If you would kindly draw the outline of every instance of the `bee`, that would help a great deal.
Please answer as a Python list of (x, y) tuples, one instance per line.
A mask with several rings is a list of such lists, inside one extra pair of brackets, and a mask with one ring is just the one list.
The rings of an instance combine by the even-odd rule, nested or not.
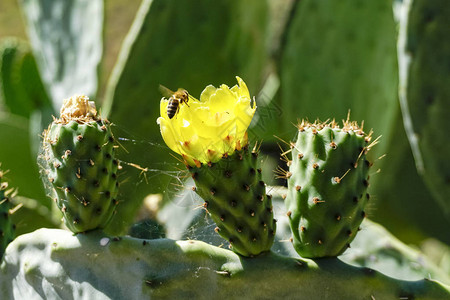
[(168, 97), (169, 102), (167, 108), (167, 116), (171, 119), (178, 113), (182, 104), (186, 104), (189, 108), (188, 102), (191, 97), (188, 92), (184, 89), (180, 88), (175, 92), (172, 91), (164, 86), (160, 85), (159, 88), (164, 97)]

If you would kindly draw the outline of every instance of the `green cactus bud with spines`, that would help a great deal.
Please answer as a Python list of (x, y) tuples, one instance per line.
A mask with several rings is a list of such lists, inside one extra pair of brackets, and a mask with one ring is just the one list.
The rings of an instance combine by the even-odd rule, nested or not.
[(303, 121), (298, 127), (297, 141), (291, 144), (292, 159), (283, 158), (288, 162), (289, 171), (285, 173), (288, 184), (288, 192), (286, 198), (286, 202), (290, 224), (293, 234), (293, 242), (295, 250), (303, 257), (313, 258), (338, 256), (347, 249), (359, 230), (359, 225), (366, 216), (365, 207), (369, 200), (370, 196), (366, 191), (369, 184), (369, 177), (368, 172), (372, 164), (366, 158), (366, 154), (377, 141), (371, 142), (371, 133), (367, 134), (354, 122), (345, 121), (341, 129), (336, 122), (314, 123)]
[(8, 244), (14, 239), (15, 235), (15, 226), (12, 222), (10, 218), (11, 210), (13, 206), (9, 199), (12, 190), (8, 190), (8, 183), (3, 181), (2, 181), (4, 172), (0, 170), (0, 259), (1, 259)]
[(223, 237), (230, 242), (231, 249), (238, 254), (249, 257), (269, 251), (273, 243), (276, 227), (276, 221), (273, 217), (271, 196), (266, 195), (265, 184), (261, 178), (261, 170), (257, 167), (258, 155), (256, 150), (249, 150), (248, 146), (236, 151), (231, 155), (225, 155), (220, 161), (213, 163), (203, 164), (199, 167), (188, 167), (196, 185), (195, 191), (205, 200), (204, 207), (209, 213), (217, 225), (215, 230)]
[(44, 171), (52, 191), (52, 197), (63, 214), (66, 226), (75, 233), (83, 232), (99, 228), (104, 228), (112, 218), (117, 204), (119, 162), (115, 157), (115, 141), (110, 128), (110, 122), (98, 116), (92, 101), (88, 101), (86, 96), (76, 96), (66, 100), (61, 111), (61, 118), (55, 120), (44, 133), (43, 150), (43, 157), (45, 162)]

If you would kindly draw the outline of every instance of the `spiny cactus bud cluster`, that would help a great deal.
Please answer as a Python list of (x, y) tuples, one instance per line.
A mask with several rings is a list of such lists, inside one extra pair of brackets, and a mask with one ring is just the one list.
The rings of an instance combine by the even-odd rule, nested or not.
[(257, 166), (257, 160), (258, 154), (256, 149), (249, 150), (248, 145), (242, 149), (238, 149), (231, 155), (226, 155), (220, 160), (214, 163), (203, 164), (199, 167), (188, 167), (196, 185), (195, 191), (205, 200), (204, 206), (217, 225), (215, 230), (230, 243), (232, 250), (243, 256), (254, 256), (270, 250), (275, 236), (276, 222), (273, 217), (273, 210), (271, 198), (265, 191), (265, 184), (261, 178), (261, 170)]
[(350, 242), (355, 238), (362, 220), (366, 217), (365, 207), (371, 197), (366, 192), (369, 182), (368, 172), (372, 164), (366, 158), (366, 154), (377, 141), (371, 142), (371, 133), (367, 134), (354, 122), (345, 121), (341, 129), (336, 122), (321, 123), (319, 122), (311, 123), (303, 121), (298, 127), (297, 141), (291, 145), (292, 160), (285, 158), (289, 166), (289, 171), (285, 173), (288, 183), (288, 193), (286, 199), (289, 220), (293, 234), (293, 242), (295, 250), (303, 257), (314, 258), (340, 255), (350, 246)]
[(110, 128), (110, 122), (98, 116), (94, 103), (85, 96), (74, 96), (64, 101), (59, 120), (55, 119), (44, 133), (43, 148), (43, 156), (45, 163), (44, 169), (45, 177), (51, 187), (53, 199), (63, 214), (66, 226), (75, 233), (83, 232), (99, 228), (104, 228), (112, 218), (117, 204), (119, 162), (115, 157), (115, 141)]

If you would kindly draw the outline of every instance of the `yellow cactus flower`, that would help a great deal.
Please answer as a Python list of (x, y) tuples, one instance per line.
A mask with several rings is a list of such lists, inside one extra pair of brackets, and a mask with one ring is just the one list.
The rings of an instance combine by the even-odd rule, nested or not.
[(248, 89), (242, 78), (236, 77), (238, 84), (231, 88), (223, 84), (218, 88), (211, 85), (207, 86), (202, 92), (199, 100), (189, 96), (189, 101), (180, 103), (176, 115), (170, 119), (166, 112), (170, 100), (163, 97), (160, 103), (160, 116), (157, 121), (160, 126), (162, 137), (169, 148), (183, 156), (185, 163), (194, 166), (200, 166), (200, 163), (212, 163), (216, 162), (225, 155), (230, 155), (237, 149), (239, 150), (248, 144), (247, 131), (256, 109), (256, 105), (250, 97)]

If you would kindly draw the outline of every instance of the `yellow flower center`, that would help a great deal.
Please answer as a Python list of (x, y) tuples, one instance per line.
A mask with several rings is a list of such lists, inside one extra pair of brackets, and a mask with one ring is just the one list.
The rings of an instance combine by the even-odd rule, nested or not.
[[(166, 144), (174, 151), (182, 155), (186, 163), (192, 166), (202, 163), (216, 162), (224, 156), (231, 154), (237, 149), (246, 146), (248, 142), (246, 133), (257, 107), (250, 97), (248, 89), (244, 81), (236, 76), (238, 84), (231, 88), (222, 84), (218, 89), (211, 85), (207, 86), (202, 92), (199, 100), (190, 96), (187, 102), (181, 101), (175, 95), (168, 99), (163, 98), (160, 103), (160, 116), (157, 121), (160, 126), (161, 133)], [(169, 118), (168, 109), (173, 112), (176, 108), (175, 116)]]

